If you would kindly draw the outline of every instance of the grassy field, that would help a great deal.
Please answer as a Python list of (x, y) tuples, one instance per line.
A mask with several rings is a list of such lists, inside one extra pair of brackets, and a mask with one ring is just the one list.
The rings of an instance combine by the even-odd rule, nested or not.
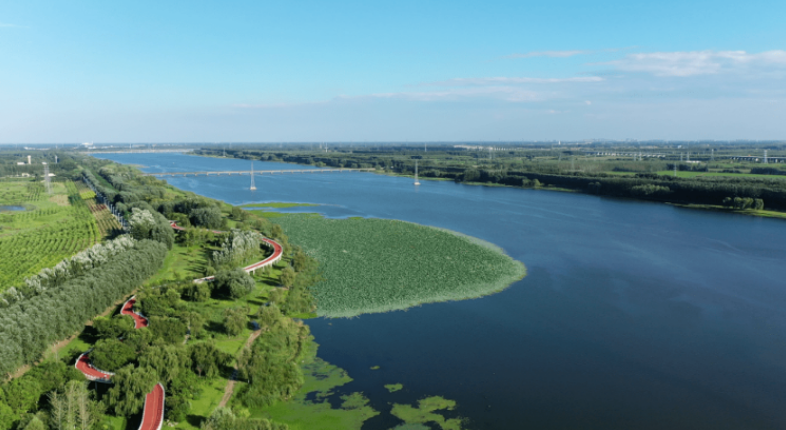
[(361, 314), (399, 310), (425, 303), (474, 298), (500, 291), (527, 274), (524, 266), (495, 248), (481, 245), (467, 238), (447, 231), (400, 221), (360, 218), (336, 220), (313, 216), (289, 215), (278, 220), (293, 243), (301, 246), (321, 263), (326, 280), (312, 288), (317, 301), (318, 315), (333, 317), (349, 317)]
[(63, 259), (83, 250), (101, 240), (102, 236), (96, 220), (73, 182), (52, 182), (52, 195), (47, 194), (42, 182), (35, 182), (28, 179), (0, 180), (0, 205), (22, 205), (28, 210), (22, 211), (0, 213), (0, 291), (21, 283), (25, 277), (35, 274), (43, 268), (53, 266)]

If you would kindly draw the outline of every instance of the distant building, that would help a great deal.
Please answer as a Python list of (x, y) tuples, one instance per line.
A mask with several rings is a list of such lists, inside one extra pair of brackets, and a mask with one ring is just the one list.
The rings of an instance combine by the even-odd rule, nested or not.
[(17, 165), (24, 165), (27, 163), (23, 162), (17, 162)]

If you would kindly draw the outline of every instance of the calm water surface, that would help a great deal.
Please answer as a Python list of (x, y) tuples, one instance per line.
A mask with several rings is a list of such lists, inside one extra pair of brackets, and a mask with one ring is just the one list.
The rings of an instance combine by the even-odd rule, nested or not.
[[(378, 410), (389, 411), (389, 402), (410, 402), (427, 395), (441, 395), (459, 402), (455, 413), (469, 418), (473, 429), (773, 429), (786, 427), (786, 222), (677, 208), (663, 205), (544, 191), (483, 187), (426, 181), (416, 190), (409, 179), (362, 173), (324, 175), (289, 175), (256, 177), (257, 192), (248, 191), (248, 176), (167, 178), (174, 186), (234, 204), (270, 201), (310, 202), (326, 205), (316, 209), (330, 217), (365, 216), (405, 220), (459, 231), (497, 244), (528, 267), (529, 275), (503, 292), (483, 299), (426, 305), (403, 312), (367, 315), (352, 319), (309, 321), (322, 358), (347, 370), (354, 379), (343, 391), (364, 391)], [(119, 162), (144, 165), (146, 171), (249, 169), (248, 161), (203, 158), (178, 154), (127, 154), (106, 156)], [(367, 422), (364, 429), (389, 428), (400, 422), (386, 413)], [(256, 162), (255, 170), (305, 167)], [(388, 394), (382, 384), (404, 383), (404, 391)]]

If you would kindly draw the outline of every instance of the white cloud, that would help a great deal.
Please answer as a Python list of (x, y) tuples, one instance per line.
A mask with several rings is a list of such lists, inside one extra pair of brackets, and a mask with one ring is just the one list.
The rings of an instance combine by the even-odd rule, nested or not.
[(578, 83), (599, 82), (605, 80), (600, 77), (593, 76), (591, 77), (551, 78), (512, 77), (467, 78), (455, 78), (449, 80), (422, 84), (428, 86), (475, 86), (507, 84), (526, 84), (531, 83), (536, 84), (559, 83)]
[(469, 98), (486, 98), (499, 99), (512, 102), (519, 102), (540, 100), (541, 96), (538, 93), (516, 87), (508, 86), (484, 86), (486, 87), (464, 88), (457, 88), (440, 91), (418, 92), (405, 92), (383, 93), (372, 94), (367, 97), (380, 98), (393, 98), (420, 101), (430, 101), (457, 100)]
[(756, 54), (743, 51), (707, 51), (645, 53), (629, 54), (623, 59), (600, 64), (611, 65), (622, 71), (651, 73), (657, 76), (676, 76), (680, 77), (715, 74), (757, 68), (761, 69), (786, 67), (786, 51), (780, 50), (768, 51)]
[(516, 53), (505, 56), (502, 58), (526, 58), (541, 57), (560, 58), (564, 58), (573, 56), (577, 55), (588, 54), (593, 51), (571, 50), (566, 50), (564, 51), (543, 51), (523, 53)]

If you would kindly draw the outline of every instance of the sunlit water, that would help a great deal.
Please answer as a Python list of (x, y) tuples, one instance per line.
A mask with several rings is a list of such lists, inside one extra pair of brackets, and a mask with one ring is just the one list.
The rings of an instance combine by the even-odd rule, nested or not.
[[(440, 395), (458, 401), (457, 414), (469, 418), (473, 429), (705, 429), (784, 428), (786, 416), (786, 221), (682, 209), (664, 205), (545, 191), (471, 186), (425, 180), (417, 189), (410, 179), (363, 173), (256, 176), (257, 192), (248, 191), (249, 176), (166, 178), (177, 187), (234, 204), (270, 201), (310, 202), (325, 205), (300, 209), (333, 217), (364, 216), (406, 220), (451, 229), (492, 242), (528, 266), (529, 276), (499, 294), (475, 300), (425, 305), (405, 311), (335, 320), (309, 320), (321, 357), (347, 370), (355, 380), (342, 391), (363, 391), (377, 410), (390, 411), (389, 402), (412, 402), (427, 395)], [(119, 162), (143, 165), (148, 172), (249, 169), (251, 162), (170, 154), (125, 154), (106, 156)], [(367, 422), (366, 429), (391, 427), (400, 422), (386, 413)], [(255, 169), (306, 168), (287, 164), (255, 162)], [(404, 391), (388, 394), (382, 384), (404, 383)]]

